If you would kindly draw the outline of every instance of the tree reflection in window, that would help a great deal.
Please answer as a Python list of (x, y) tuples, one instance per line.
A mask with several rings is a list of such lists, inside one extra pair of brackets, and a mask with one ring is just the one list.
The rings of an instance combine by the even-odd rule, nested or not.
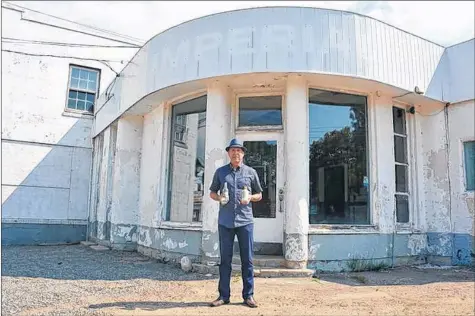
[(311, 89), (309, 95), (309, 119), (310, 159), (309, 163), (310, 173), (310, 224), (369, 224), (368, 189), (367, 157), (366, 116), (366, 97), (333, 92)]

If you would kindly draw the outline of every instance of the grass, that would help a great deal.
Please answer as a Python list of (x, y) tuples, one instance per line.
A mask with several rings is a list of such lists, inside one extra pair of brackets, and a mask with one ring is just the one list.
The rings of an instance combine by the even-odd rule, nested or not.
[(347, 264), (349, 270), (353, 272), (373, 271), (377, 271), (384, 270), (389, 268), (389, 265), (382, 261), (376, 262), (373, 260), (365, 260), (361, 259), (353, 258)]

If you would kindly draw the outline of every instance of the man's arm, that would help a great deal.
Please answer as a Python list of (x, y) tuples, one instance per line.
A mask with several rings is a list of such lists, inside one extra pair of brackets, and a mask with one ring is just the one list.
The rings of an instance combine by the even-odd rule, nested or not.
[(219, 202), (221, 198), (217, 193), (220, 189), (221, 188), (221, 184), (219, 180), (218, 170), (216, 170), (214, 175), (212, 183), (209, 189), (210, 189), (210, 198), (214, 200)]

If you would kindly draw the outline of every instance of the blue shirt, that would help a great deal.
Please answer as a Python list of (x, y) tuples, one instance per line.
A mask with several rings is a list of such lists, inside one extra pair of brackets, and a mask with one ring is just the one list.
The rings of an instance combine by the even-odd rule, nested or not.
[(256, 170), (244, 164), (234, 170), (231, 164), (227, 164), (217, 169), (214, 175), (212, 183), (210, 187), (210, 191), (217, 193), (223, 189), (225, 181), (227, 184), (229, 195), (229, 202), (225, 205), (220, 205), (218, 224), (228, 228), (232, 228), (244, 226), (253, 222), (252, 202), (246, 205), (240, 203), (243, 187), (245, 186), (251, 191), (250, 194), (256, 194), (263, 191)]

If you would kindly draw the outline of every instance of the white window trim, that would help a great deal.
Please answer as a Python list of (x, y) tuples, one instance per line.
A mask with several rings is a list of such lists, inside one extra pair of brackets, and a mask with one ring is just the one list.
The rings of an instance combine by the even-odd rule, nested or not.
[[(70, 116), (66, 114), (76, 114), (88, 116), (93, 116), (96, 112), (96, 107), (98, 98), (101, 76), (101, 70), (99, 69), (79, 65), (75, 64), (69, 64), (68, 78), (67, 82), (66, 97), (64, 110), (62, 115)], [(72, 89), (71, 84), (72, 70), (73, 68), (82, 69), (89, 71), (97, 72), (96, 88), (96, 92), (92, 92), (91, 90), (83, 89)], [(69, 93), (71, 89), (79, 92), (90, 93), (94, 93), (94, 104), (92, 112), (86, 110), (82, 110), (72, 109), (68, 107)]]
[[(285, 111), (286, 97), (284, 89), (274, 89), (256, 88), (250, 91), (248, 90), (234, 90), (234, 103), (232, 106), (232, 124), (231, 124), (234, 128), (233, 134), (242, 131), (280, 131), (284, 130), (285, 124)], [(274, 125), (252, 126), (239, 126), (239, 99), (243, 97), (264, 97), (266, 96), (280, 96), (282, 99), (281, 109), (282, 121), (282, 125)]]
[(187, 101), (207, 95), (207, 90), (202, 89), (191, 93), (174, 98), (162, 104), (163, 110), (162, 149), (163, 147), (161, 159), (164, 165), (160, 174), (160, 187), (164, 188), (164, 190), (160, 190), (159, 197), (163, 207), (159, 208), (160, 214), (157, 215), (156, 227), (166, 229), (189, 230), (201, 230), (202, 224), (202, 222), (177, 222), (166, 220), (166, 218), (168, 207), (171, 202), (168, 198), (170, 161), (171, 139), (175, 139), (172, 133), (173, 115), (172, 108), (173, 106)]
[[(411, 232), (415, 232), (415, 228), (419, 226), (418, 216), (414, 213), (417, 208), (417, 187), (418, 176), (416, 158), (416, 141), (413, 136), (416, 135), (416, 125), (415, 114), (408, 113), (410, 105), (394, 102), (392, 106), (403, 110), (405, 115), (406, 135), (397, 133), (394, 132), (394, 128), (392, 126), (393, 136), (398, 136), (406, 138), (406, 147), (407, 163), (400, 163), (395, 160), (396, 156), (394, 142), (393, 145), (393, 158), (394, 165), (402, 165), (407, 167), (407, 192), (400, 192), (396, 191), (396, 175), (394, 172), (394, 219), (395, 229), (398, 233)], [(409, 221), (406, 223), (401, 223), (397, 222), (396, 195), (403, 195), (408, 197), (408, 201)], [(393, 120), (393, 114), (391, 114), (391, 119)]]

